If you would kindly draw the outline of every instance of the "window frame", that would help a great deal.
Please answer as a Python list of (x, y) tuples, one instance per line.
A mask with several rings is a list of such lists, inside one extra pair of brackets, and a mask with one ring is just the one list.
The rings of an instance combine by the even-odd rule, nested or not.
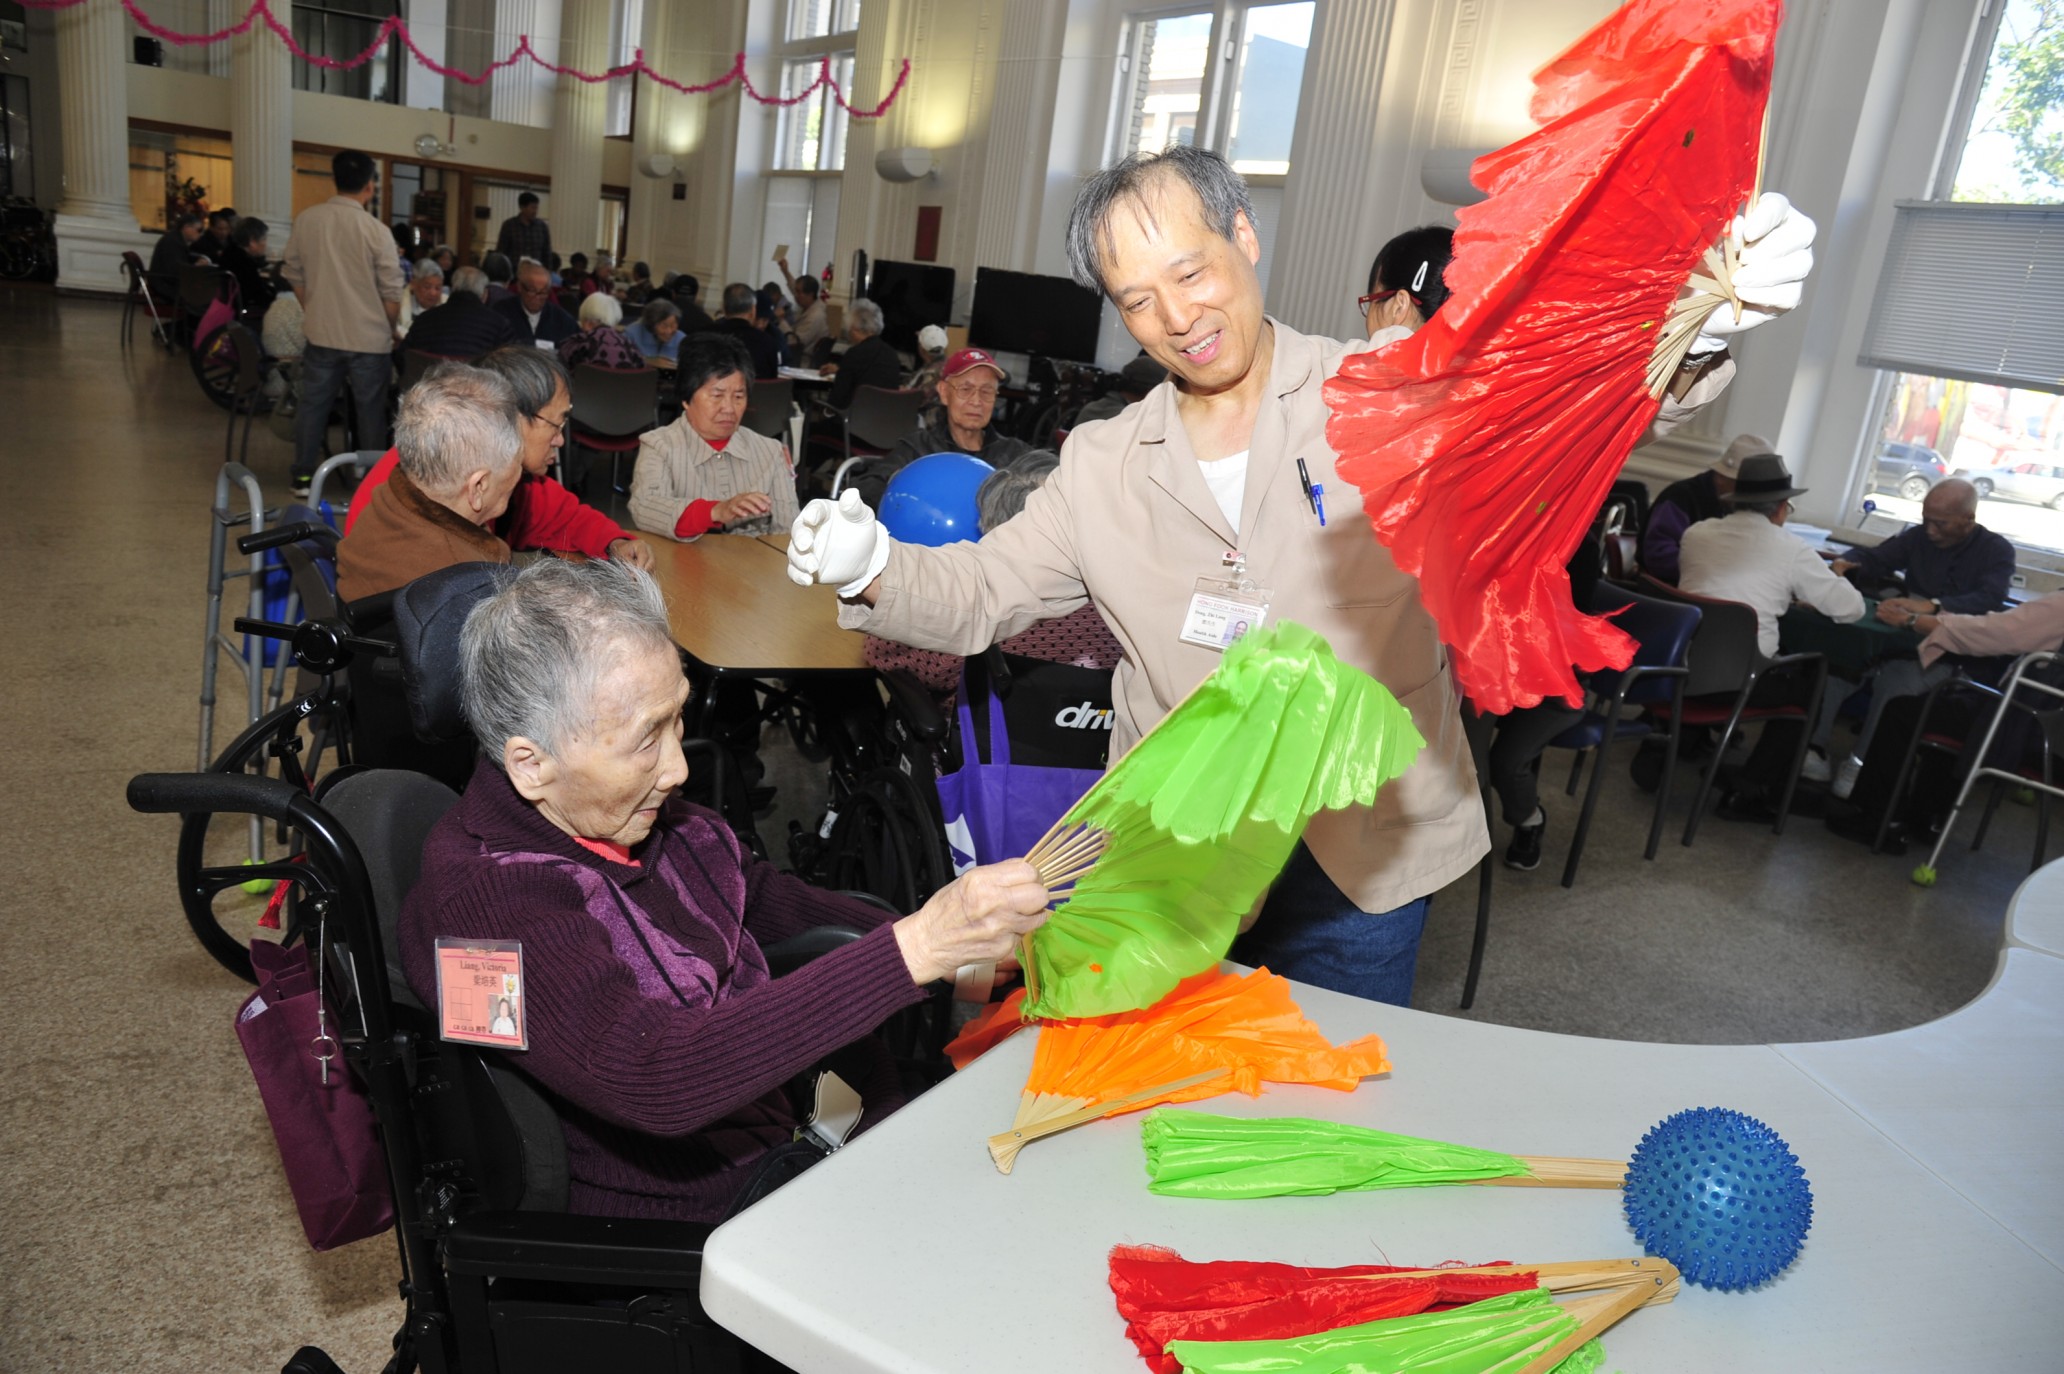
[[(787, 37), (796, 7), (805, 0), (784, 0), (779, 21), (780, 40), (772, 48), (785, 97), (789, 68), (804, 61), (816, 65), (830, 58), (835, 70), (842, 57), (848, 66), (847, 86), (851, 85), (850, 69), (857, 59), (858, 27), (863, 0), (852, 0), (854, 27), (822, 35), (792, 39)], [(843, 175), (850, 132), (850, 115), (837, 105), (829, 88), (823, 88), (813, 98), (823, 112), (821, 129), (828, 133), (835, 117), (844, 125), (837, 140), (838, 156), (836, 164), (825, 166), (821, 142), (816, 166), (782, 166), (787, 153), (789, 121), (806, 111), (810, 101), (773, 109), (774, 127), (765, 172), (787, 175)]]
[[(1113, 97), (1107, 120), (1104, 165), (1110, 165), (1129, 153), (1129, 115), (1146, 72), (1132, 70), (1139, 26), (1147, 22), (1206, 15), (1212, 19), (1200, 89), (1194, 146), (1226, 154), (1230, 146), (1241, 42), (1252, 10), (1271, 8), (1297, 0), (1192, 0), (1188, 2), (1143, 6), (1121, 14), (1114, 63)], [(1242, 173), (1250, 186), (1282, 188), (1290, 175), (1287, 171)], [(1314, 25), (1319, 7), (1314, 2)]]

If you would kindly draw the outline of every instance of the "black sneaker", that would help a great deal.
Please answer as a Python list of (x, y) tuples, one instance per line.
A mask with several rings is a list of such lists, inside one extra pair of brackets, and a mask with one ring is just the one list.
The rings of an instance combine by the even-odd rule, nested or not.
[(311, 496), (312, 478), (308, 476), (296, 475), (290, 479), (290, 494), (297, 499), (305, 500)]
[(1539, 867), (1542, 856), (1542, 847), (1546, 820), (1534, 825), (1515, 828), (1512, 840), (1503, 857), (1504, 864), (1509, 868), (1521, 871), (1531, 871)]

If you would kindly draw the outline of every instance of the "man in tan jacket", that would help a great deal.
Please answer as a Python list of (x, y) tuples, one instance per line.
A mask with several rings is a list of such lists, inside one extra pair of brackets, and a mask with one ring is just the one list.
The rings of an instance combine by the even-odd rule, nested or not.
[[(1427, 745), (1407, 775), (1385, 788), (1372, 807), (1316, 816), (1234, 957), (1350, 994), (1407, 1004), (1428, 895), (1467, 872), (1488, 849), (1488, 835), (1444, 648), (1410, 578), (1372, 535), (1356, 489), (1336, 478), (1322, 387), (1347, 352), (1370, 347), (1303, 336), (1265, 316), (1255, 267), (1260, 251), (1245, 183), (1216, 154), (1182, 147), (1128, 160), (1090, 180), (1076, 205), (1068, 237), (1077, 279), (1106, 291), (1137, 341), (1172, 377), (1117, 417), (1076, 428), (1063, 450), (1060, 469), (1015, 518), (975, 543), (925, 549), (894, 543), (858, 503), (813, 502), (796, 521), (789, 557), (794, 580), (841, 583), (841, 624), (922, 648), (965, 655), (1094, 599), (1125, 652), (1114, 683), (1114, 759), (1216, 666), (1219, 649), (1202, 645), (1196, 602), (1199, 579), (1224, 579), (1236, 551), (1270, 621), (1296, 620), (1323, 635), (1341, 659), (1374, 675), (1409, 709)], [(1711, 399), (1732, 375), (1726, 363), (1703, 377), (1673, 414)], [(1298, 459), (1324, 491), (1324, 525), (1299, 478)]]
[(524, 474), (524, 445), (514, 393), (507, 381), (492, 371), (459, 363), (436, 366), (402, 397), (396, 422), (397, 469), (371, 496), (337, 549), (337, 592), (346, 603), (400, 587), (428, 573), (463, 562), (511, 563), (513, 550), (492, 528)]

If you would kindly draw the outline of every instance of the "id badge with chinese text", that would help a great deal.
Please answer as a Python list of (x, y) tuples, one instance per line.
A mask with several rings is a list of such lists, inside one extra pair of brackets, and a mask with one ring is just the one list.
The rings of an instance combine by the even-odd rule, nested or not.
[(440, 1036), (443, 1040), (516, 1050), (528, 1049), (520, 941), (468, 941), (441, 937), (435, 941)]

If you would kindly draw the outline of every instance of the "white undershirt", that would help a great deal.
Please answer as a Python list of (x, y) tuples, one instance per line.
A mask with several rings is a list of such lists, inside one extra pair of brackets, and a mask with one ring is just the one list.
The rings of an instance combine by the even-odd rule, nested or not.
[(1199, 463), (1200, 470), (1217, 503), (1225, 515), (1229, 526), (1237, 537), (1240, 527), (1240, 517), (1248, 471), (1250, 450), (1244, 450), (1217, 461)]

